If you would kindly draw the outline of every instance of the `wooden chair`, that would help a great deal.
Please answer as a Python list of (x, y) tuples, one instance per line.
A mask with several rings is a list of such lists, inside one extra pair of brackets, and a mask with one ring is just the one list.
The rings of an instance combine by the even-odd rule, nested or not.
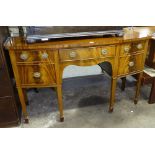
[[(141, 85), (150, 84), (151, 84), (151, 89), (149, 97), (148, 103), (151, 104), (155, 103), (155, 77), (152, 77), (148, 74), (144, 72), (143, 75), (141, 82)], [(125, 90), (126, 78), (125, 77), (121, 79), (122, 81), (121, 90), (124, 91)], [(132, 76), (136, 79), (137, 79), (137, 76), (136, 75)]]

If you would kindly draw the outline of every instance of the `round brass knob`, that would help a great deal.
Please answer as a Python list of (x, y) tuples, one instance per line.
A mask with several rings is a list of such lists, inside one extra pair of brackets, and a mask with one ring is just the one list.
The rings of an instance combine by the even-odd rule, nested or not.
[(101, 53), (103, 54), (101, 55), (105, 55), (109, 52), (108, 51), (107, 49), (102, 49)]
[(43, 52), (41, 56), (42, 58), (43, 59), (47, 59), (48, 57), (48, 53), (44, 52), (44, 54)]
[(143, 47), (141, 43), (137, 45), (137, 49), (142, 49)]
[(33, 75), (34, 78), (40, 78), (41, 77), (41, 73), (39, 72), (34, 72)]
[(130, 50), (130, 46), (125, 46), (124, 49), (125, 52), (129, 52)]
[(132, 61), (130, 62), (129, 63), (129, 67), (133, 67), (134, 66), (134, 62)]
[(77, 54), (76, 52), (72, 51), (73, 52), (69, 52), (71, 53), (69, 54), (71, 58), (75, 58)]
[(28, 53), (23, 52), (20, 56), (20, 59), (24, 60), (24, 61), (28, 59)]

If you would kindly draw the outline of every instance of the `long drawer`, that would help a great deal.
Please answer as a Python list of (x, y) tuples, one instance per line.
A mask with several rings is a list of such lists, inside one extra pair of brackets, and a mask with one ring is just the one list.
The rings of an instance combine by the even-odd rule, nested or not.
[(54, 63), (54, 52), (53, 52), (50, 50), (26, 50), (18, 51), (19, 50), (15, 51), (16, 59), (17, 63), (28, 63), (41, 62)]
[(36, 86), (34, 85), (41, 86), (50, 86), (56, 84), (55, 70), (55, 66), (50, 64), (42, 64), (40, 65), (18, 65), (18, 71), (20, 78), (21, 82), (20, 80), (22, 86)]
[(115, 55), (115, 46), (103, 46), (101, 47), (97, 47), (81, 48), (67, 49), (63, 49), (59, 50), (60, 61), (62, 62), (64, 61), (68, 61), (85, 60), (94, 59), (98, 58), (107, 57), (114, 57)]

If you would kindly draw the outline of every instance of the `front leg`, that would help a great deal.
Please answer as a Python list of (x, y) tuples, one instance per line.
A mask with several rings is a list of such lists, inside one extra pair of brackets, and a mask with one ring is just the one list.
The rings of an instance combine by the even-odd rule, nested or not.
[(17, 89), (19, 96), (20, 101), (22, 108), (23, 115), (24, 117), (24, 121), (25, 123), (29, 123), (28, 114), (26, 109), (25, 98), (24, 93), (24, 89), (23, 89), (20, 87), (17, 88)]
[(58, 85), (57, 88), (58, 104), (58, 106), (60, 114), (60, 122), (63, 122), (64, 120), (63, 111), (63, 107), (62, 94), (62, 85)]
[(111, 94), (110, 99), (109, 112), (113, 112), (113, 108), (115, 103), (115, 94), (116, 88), (117, 78), (112, 78), (111, 83)]

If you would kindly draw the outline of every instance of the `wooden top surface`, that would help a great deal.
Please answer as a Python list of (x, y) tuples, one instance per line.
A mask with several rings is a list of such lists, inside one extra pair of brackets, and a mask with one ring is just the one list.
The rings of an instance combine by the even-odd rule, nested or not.
[(80, 47), (95, 46), (104, 44), (104, 45), (121, 43), (126, 42), (136, 41), (141, 40), (150, 39), (155, 31), (155, 27), (134, 27), (132, 28), (125, 28), (123, 29), (124, 33), (123, 37), (118, 37), (102, 38), (80, 39), (82, 38), (74, 40), (72, 39), (60, 41), (52, 41), (39, 43), (27, 44), (25, 40), (20, 37), (12, 37), (7, 39), (4, 45), (7, 49), (52, 49), (69, 48)]

